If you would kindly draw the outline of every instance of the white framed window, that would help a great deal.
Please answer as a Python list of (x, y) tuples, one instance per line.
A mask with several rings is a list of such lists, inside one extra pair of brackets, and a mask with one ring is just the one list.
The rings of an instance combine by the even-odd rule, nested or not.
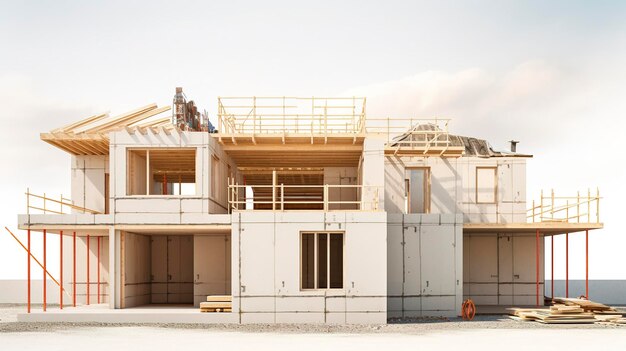
[(197, 191), (196, 184), (196, 164), (195, 160), (196, 148), (162, 148), (142, 149), (128, 148), (126, 162), (127, 174), (126, 194), (130, 196), (135, 195), (196, 195)]
[(300, 251), (301, 290), (343, 289), (344, 285), (344, 232), (301, 232)]

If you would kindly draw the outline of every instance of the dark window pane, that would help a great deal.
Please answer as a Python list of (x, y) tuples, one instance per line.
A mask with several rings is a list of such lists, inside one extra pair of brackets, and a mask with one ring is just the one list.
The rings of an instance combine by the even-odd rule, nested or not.
[(302, 262), (301, 264), (302, 289), (314, 289), (314, 271), (315, 265), (314, 261), (315, 257), (314, 252), (314, 234), (302, 234)]
[(343, 234), (334, 233), (330, 235), (330, 288), (343, 288)]

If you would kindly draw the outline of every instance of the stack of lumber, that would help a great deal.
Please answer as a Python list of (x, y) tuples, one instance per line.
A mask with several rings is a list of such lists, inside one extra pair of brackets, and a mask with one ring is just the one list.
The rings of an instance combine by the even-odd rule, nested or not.
[(566, 298), (558, 297), (553, 300), (555, 304), (560, 304), (570, 306), (577, 306), (581, 308), (586, 311), (591, 311), (595, 312), (600, 311), (610, 311), (614, 309), (609, 306), (589, 300), (577, 298)]
[(626, 325), (626, 318), (623, 317), (623, 314), (615, 315), (607, 315), (599, 314), (601, 315), (596, 314), (595, 317), (597, 321), (602, 323), (617, 324)]
[(574, 323), (578, 324), (587, 323), (595, 323), (596, 321), (592, 312), (586, 312), (581, 308), (576, 306), (556, 305), (551, 307), (548, 309), (519, 309), (517, 308), (511, 309), (514, 319), (526, 321), (534, 321), (546, 324), (567, 324)]
[(513, 308), (509, 309), (512, 315), (511, 318), (524, 321), (534, 321), (547, 324), (579, 324), (601, 322), (606, 322), (618, 324), (626, 324), (626, 318), (624, 318), (622, 313), (609, 306), (599, 303), (584, 299), (564, 298), (556, 298), (552, 301), (556, 304), (547, 309), (523, 308)]
[(232, 297), (225, 295), (209, 295), (206, 302), (200, 302), (200, 312), (232, 312)]

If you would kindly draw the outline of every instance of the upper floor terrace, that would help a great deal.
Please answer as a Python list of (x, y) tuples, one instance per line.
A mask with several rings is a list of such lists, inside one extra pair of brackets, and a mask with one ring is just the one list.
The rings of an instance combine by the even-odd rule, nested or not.
[(457, 157), (461, 156), (464, 150), (463, 145), (449, 135), (448, 129), (449, 119), (427, 119), (392, 117), (372, 117), (366, 115), (366, 97), (254, 97), (218, 97), (218, 127), (214, 135), (227, 150), (255, 150), (264, 149), (263, 145), (290, 146), (307, 145), (309, 148), (299, 150), (302, 154), (314, 152), (310, 145), (328, 145), (345, 146), (356, 146), (361, 145), (365, 137), (384, 139), (386, 152), (422, 155), (428, 156)]

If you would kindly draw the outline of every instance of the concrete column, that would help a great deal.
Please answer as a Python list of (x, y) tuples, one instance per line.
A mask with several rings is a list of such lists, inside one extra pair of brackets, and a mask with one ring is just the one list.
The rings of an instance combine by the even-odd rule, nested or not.
[(374, 210), (372, 202), (378, 199), (377, 206), (378, 210), (384, 210), (384, 184), (385, 180), (384, 153), (384, 140), (372, 138), (366, 138), (364, 141), (363, 152), (362, 175), (362, 184), (364, 188), (362, 192), (363, 200), (366, 205), (364, 207), (365, 210)]
[(120, 308), (121, 304), (121, 271), (120, 269), (121, 265), (120, 252), (121, 254), (120, 239), (121, 235), (119, 230), (115, 230), (112, 225), (109, 229), (109, 303), (109, 307), (112, 309)]

